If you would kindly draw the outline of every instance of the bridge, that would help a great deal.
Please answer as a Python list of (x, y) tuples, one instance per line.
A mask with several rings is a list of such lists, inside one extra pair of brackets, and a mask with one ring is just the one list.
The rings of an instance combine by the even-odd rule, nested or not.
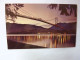
[[(10, 11), (9, 12), (10, 14), (18, 17), (29, 19), (38, 21), (49, 24), (53, 26), (55, 26), (60, 28), (64, 30), (70, 32), (63, 27), (58, 25), (57, 24), (58, 20), (59, 19), (55, 18), (55, 24), (48, 22), (45, 20), (41, 18), (38, 18), (25, 15), (19, 14), (21, 13), (16, 14)], [(13, 20), (11, 19), (6, 19), (9, 20)], [(14, 20), (13, 21), (14, 23)]]

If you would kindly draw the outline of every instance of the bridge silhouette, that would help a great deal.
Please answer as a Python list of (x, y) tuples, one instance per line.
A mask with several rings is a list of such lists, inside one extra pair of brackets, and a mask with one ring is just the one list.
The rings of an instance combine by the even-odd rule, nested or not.
[[(69, 31), (64, 28), (64, 27), (57, 25), (57, 23), (55, 24), (51, 24), (53, 23), (48, 22), (41, 18), (32, 17), (20, 14), (21, 13), (16, 14), (10, 11), (11, 14), (18, 17), (25, 18), (38, 21), (49, 24), (53, 26), (58, 27), (66, 31)], [(8, 20), (12, 20), (13, 19), (6, 19)], [(13, 20), (13, 21), (14, 21), (15, 20)]]
[(68, 32), (70, 31), (67, 30), (63, 27), (56, 24), (53, 24), (44, 20), (40, 18), (36, 18), (28, 16), (17, 14), (16, 16), (29, 19), (38, 21), (46, 23), (56, 27), (58, 27)]

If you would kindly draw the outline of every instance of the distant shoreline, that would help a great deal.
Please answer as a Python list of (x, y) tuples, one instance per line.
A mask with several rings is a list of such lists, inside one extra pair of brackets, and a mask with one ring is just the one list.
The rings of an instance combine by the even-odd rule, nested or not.
[(7, 36), (34, 36), (38, 35), (45, 36), (56, 35), (77, 35), (75, 34), (7, 34)]

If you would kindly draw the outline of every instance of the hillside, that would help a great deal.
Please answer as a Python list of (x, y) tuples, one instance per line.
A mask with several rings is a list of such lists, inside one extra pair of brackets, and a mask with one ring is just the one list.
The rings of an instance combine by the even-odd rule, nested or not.
[(58, 23), (57, 25), (64, 27), (64, 29), (62, 29), (58, 27), (53, 26), (50, 28), (49, 29), (41, 27), (42, 26), (38, 26), (26, 24), (22, 24), (10, 23), (6, 23), (6, 26), (7, 34), (31, 34), (44, 33), (50, 33), (48, 32), (53, 33), (65, 33), (63, 32), (72, 33), (76, 33), (76, 23)]

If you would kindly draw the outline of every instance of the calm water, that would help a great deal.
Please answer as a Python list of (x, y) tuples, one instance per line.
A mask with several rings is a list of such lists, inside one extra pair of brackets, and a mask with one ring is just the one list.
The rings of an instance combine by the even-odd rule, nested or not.
[(11, 34), (7, 35), (7, 39), (10, 40), (12, 40), (18, 42), (29, 44), (39, 46), (51, 48), (55, 48), (64, 47), (74, 47), (76, 42), (75, 43), (76, 35), (74, 34), (20, 34), (22, 35), (18, 34), (20, 35), (16, 34), (12, 34), (10, 35)]

